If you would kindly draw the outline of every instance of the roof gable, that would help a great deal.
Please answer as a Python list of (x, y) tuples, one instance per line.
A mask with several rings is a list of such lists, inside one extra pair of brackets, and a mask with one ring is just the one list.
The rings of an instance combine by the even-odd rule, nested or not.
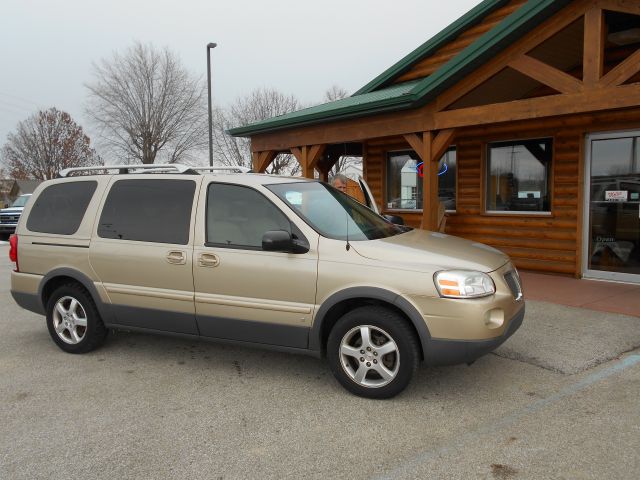
[(509, 3), (509, 0), (485, 0), (440, 32), (386, 70), (353, 94), (356, 95), (373, 91), (387, 84), (392, 82), (400, 76), (411, 69), (415, 64), (430, 56), (464, 32), (479, 22), (488, 15), (505, 4)]
[(486, 0), (449, 27), (424, 44), (350, 97), (337, 101), (298, 111), (245, 126), (229, 130), (230, 135), (247, 136), (283, 129), (323, 122), (418, 107), (430, 102), (447, 89), (454, 85), (464, 77), (567, 5), (572, 0), (530, 0), (489, 31), (484, 34), (432, 74), (422, 79), (398, 84), (375, 90), (401, 75), (417, 62), (459, 34), (462, 30), (479, 21), (486, 15), (508, 2), (501, 0)]

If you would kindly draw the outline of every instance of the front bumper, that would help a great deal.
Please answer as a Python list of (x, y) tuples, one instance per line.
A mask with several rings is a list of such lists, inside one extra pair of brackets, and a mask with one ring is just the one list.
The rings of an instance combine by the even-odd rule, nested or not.
[(0, 224), (0, 232), (5, 233), (14, 233), (16, 229), (17, 225), (18, 224)]
[(524, 305), (510, 320), (507, 327), (502, 335), (490, 339), (480, 340), (460, 340), (428, 339), (424, 354), (426, 364), (432, 366), (442, 366), (469, 363), (494, 350), (507, 340), (521, 325), (523, 321), (525, 313)]

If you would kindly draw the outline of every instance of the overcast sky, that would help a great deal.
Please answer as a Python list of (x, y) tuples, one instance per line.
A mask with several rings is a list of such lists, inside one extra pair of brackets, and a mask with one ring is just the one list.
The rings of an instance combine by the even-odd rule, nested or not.
[(91, 79), (91, 64), (117, 50), (124, 50), (135, 40), (169, 47), (177, 53), (188, 68), (197, 74), (206, 75), (206, 43), (214, 41), (219, 45), (212, 53), (214, 102), (226, 104), (258, 87), (274, 87), (288, 94), (294, 94), (304, 103), (318, 102), (329, 87), (335, 83), (352, 93), (476, 5), (481, 0), (386, 0), (324, 0), (320, 1), (288, 0), (181, 0), (65, 0), (2, 0), (0, 15), (0, 144), (4, 143), (7, 135), (17, 124), (39, 108), (55, 107), (67, 111), (90, 132), (83, 111), (86, 94), (83, 84)]

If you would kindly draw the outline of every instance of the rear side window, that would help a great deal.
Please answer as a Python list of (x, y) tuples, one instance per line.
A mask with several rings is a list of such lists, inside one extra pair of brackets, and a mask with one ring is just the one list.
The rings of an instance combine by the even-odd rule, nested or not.
[(184, 245), (188, 243), (191, 214), (196, 183), (190, 180), (151, 179), (149, 180), (120, 180), (114, 183), (105, 202), (98, 226), (98, 235), (103, 238), (129, 240), (159, 243), (180, 244)]
[(31, 210), (26, 226), (29, 231), (52, 234), (71, 235), (77, 231), (80, 225), (97, 186), (97, 181), (79, 181), (51, 185), (45, 188), (36, 200)]

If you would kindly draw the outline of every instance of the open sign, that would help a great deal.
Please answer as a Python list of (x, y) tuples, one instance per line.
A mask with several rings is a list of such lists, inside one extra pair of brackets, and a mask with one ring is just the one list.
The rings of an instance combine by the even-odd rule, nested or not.
[(605, 200), (611, 202), (623, 202), (627, 201), (628, 195), (628, 191), (624, 191), (618, 190), (620, 191), (605, 191)]

